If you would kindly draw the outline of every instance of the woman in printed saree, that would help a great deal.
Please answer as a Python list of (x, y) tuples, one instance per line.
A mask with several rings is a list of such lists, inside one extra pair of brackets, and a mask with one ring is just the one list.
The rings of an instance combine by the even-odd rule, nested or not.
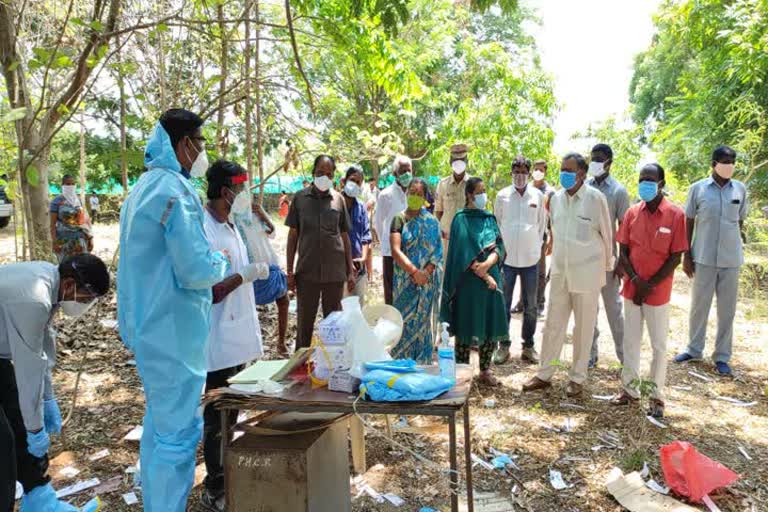
[(67, 257), (82, 253), (92, 252), (93, 246), (93, 240), (90, 220), (77, 194), (74, 176), (66, 175), (62, 179), (62, 194), (56, 197), (51, 201), (49, 209), (50, 217), (50, 227), (54, 253), (60, 262)]
[(489, 385), (499, 385), (490, 368), (495, 344), (508, 338), (508, 322), (506, 318), (506, 307), (502, 291), (501, 263), (506, 259), (500, 231), (494, 216), (485, 210), (487, 199), (484, 182), (478, 178), (470, 178), (465, 187), (466, 207), (458, 211), (452, 223), (440, 312), (440, 321), (450, 323), (449, 331), (455, 336), (456, 361), (460, 363), (468, 363), (471, 347), (477, 347), (480, 357), (481, 381)]
[(435, 217), (425, 209), (427, 186), (423, 180), (414, 177), (409, 186), (407, 192), (407, 209), (393, 218), (390, 231), (390, 239), (395, 266), (393, 286), (393, 305), (401, 312), (404, 322), (403, 334), (397, 345), (392, 349), (391, 354), (394, 359), (407, 358), (413, 359), (422, 364), (431, 364), (434, 341), (432, 328), (437, 310), (437, 298), (442, 275), (441, 267), (443, 257), (439, 223)]

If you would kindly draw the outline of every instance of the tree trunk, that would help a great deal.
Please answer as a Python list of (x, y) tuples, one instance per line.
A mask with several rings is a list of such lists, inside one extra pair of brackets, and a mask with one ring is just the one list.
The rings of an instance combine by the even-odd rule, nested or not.
[(258, 173), (260, 182), (259, 193), (259, 205), (263, 204), (264, 190), (263, 151), (261, 108), (260, 57), (260, 9), (259, 0), (255, 0), (254, 7), (256, 24), (255, 45), (255, 74), (256, 80), (255, 99), (257, 139), (257, 159)]
[[(246, 166), (248, 173), (248, 180), (249, 188), (253, 181), (253, 144), (252, 121), (251, 78), (251, 12), (252, 0), (246, 0), (245, 15), (245, 29), (244, 36), (245, 40), (244, 55), (244, 75), (245, 79), (244, 86), (245, 106), (244, 110), (245, 132), (245, 138)], [(249, 198), (252, 199), (252, 194), (249, 193)]]
[[(120, 101), (120, 154), (121, 176), (121, 182), (123, 190), (123, 198), (127, 197), (128, 191), (127, 158), (127, 150), (126, 105), (125, 91), (124, 72), (122, 65), (122, 56), (119, 50), (117, 56), (118, 61), (117, 78)], [(121, 48), (119, 36), (116, 42), (117, 48)]]
[[(49, 200), (48, 190), (49, 186), (48, 172), (50, 152), (50, 145), (40, 148), (41, 141), (47, 139), (49, 135), (32, 128), (29, 132), (24, 142), (24, 149), (31, 152), (40, 151), (34, 163), (22, 175), (22, 191), (27, 201), (27, 229), (30, 246), (30, 255), (32, 260), (50, 260), (52, 256), (50, 232), (50, 221), (48, 212)], [(30, 176), (36, 174), (37, 178), (31, 181), (37, 181), (36, 185), (30, 182)]]
[(228, 76), (228, 38), (226, 34), (226, 26), (224, 20), (224, 2), (220, 2), (217, 7), (218, 23), (221, 41), (220, 56), (219, 105), (217, 116), (216, 138), (217, 152), (221, 158), (226, 158), (226, 144), (224, 140), (224, 128), (226, 101), (226, 84)]
[(86, 167), (85, 134), (84, 119), (81, 112), (80, 121), (80, 140), (79, 169), (80, 193), (80, 200), (83, 208), (86, 208), (85, 198), (87, 181), (86, 180)]

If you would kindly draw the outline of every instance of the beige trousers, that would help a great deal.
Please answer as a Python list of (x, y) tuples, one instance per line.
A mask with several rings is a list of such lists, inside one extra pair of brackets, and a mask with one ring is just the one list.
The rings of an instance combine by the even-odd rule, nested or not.
[(573, 361), (569, 375), (571, 381), (581, 384), (587, 380), (587, 373), (594, 328), (596, 323), (600, 290), (588, 293), (572, 293), (568, 291), (564, 276), (552, 275), (550, 284), (549, 307), (544, 329), (538, 377), (545, 381), (550, 381), (557, 369), (566, 335), (569, 320), (572, 312), (574, 316), (575, 324), (573, 334)]
[(624, 360), (621, 378), (624, 389), (632, 396), (636, 398), (640, 396), (637, 387), (639, 376), (640, 359), (644, 325), (647, 327), (652, 349), (652, 359), (650, 369), (650, 380), (656, 385), (651, 396), (660, 400), (664, 399), (663, 389), (665, 385), (667, 365), (666, 349), (669, 325), (669, 304), (658, 306), (643, 305), (638, 307), (630, 300), (625, 299), (624, 305), (625, 319), (624, 348)]

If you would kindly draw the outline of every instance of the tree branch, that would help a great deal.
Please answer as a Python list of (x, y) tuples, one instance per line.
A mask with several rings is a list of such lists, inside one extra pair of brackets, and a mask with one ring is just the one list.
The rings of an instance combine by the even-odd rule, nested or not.
[[(63, 106), (70, 110), (74, 103), (76, 103), (80, 92), (83, 86), (92, 72), (92, 68), (88, 67), (88, 62), (94, 49), (98, 48), (100, 44), (105, 44), (108, 39), (104, 39), (102, 35), (95, 31), (93, 31), (90, 39), (78, 58), (74, 75), (69, 87), (65, 90), (52, 107), (46, 114), (42, 121), (44, 124), (51, 125), (55, 124), (61, 117), (61, 107)], [(111, 0), (105, 26), (105, 29), (108, 33), (114, 31), (117, 21), (121, 0)], [(98, 3), (94, 11), (94, 16), (97, 16), (98, 10)], [(94, 21), (98, 21), (97, 17)]]
[(290, 0), (285, 0), (285, 11), (288, 28), (295, 61), (298, 70), (304, 81), (306, 86), (308, 99), (310, 110), (314, 116), (315, 111), (314, 106), (313, 95), (311, 85), (303, 69), (300, 58), (294, 30), (290, 4)]

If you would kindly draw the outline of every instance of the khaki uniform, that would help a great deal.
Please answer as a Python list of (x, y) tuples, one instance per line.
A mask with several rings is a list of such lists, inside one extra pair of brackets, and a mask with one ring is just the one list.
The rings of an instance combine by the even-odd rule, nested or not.
[(444, 253), (444, 257), (447, 257), (448, 249), (448, 238), (450, 235), (451, 225), (456, 212), (464, 208), (466, 202), (465, 193), (466, 182), (471, 177), (465, 172), (463, 179), (457, 183), (453, 174), (440, 180), (436, 189), (435, 208), (435, 213), (443, 212), (440, 221), (440, 228), (446, 238), (443, 239)]

